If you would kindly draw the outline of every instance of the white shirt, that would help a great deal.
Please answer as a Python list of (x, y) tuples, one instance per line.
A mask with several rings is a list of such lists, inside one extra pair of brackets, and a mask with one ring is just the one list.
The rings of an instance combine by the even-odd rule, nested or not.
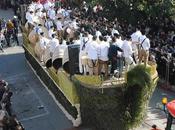
[(95, 41), (91, 41), (93, 42), (88, 42), (86, 47), (85, 50), (89, 59), (96, 60), (98, 59), (98, 50), (99, 44)]
[[(115, 43), (118, 47), (122, 49), (123, 43), (123, 39), (122, 41), (120, 37), (119, 39), (116, 39), (116, 43)], [(121, 56), (122, 56), (122, 52), (118, 51), (118, 55)]]
[(122, 49), (123, 51), (123, 56), (126, 58), (131, 57), (133, 52), (132, 49), (131, 45), (131, 41), (124, 40), (123, 43)]
[(96, 35), (99, 39), (99, 35), (100, 37), (102, 35), (100, 31), (96, 31)]
[(48, 15), (50, 19), (55, 20), (56, 14), (55, 10), (53, 9), (49, 9), (48, 11)]
[(81, 42), (80, 45), (80, 52), (83, 51), (85, 51), (86, 45), (87, 47), (88, 42), (90, 42), (88, 37), (82, 37), (80, 41)]
[(59, 40), (55, 38), (53, 38), (50, 42), (50, 52), (53, 53), (54, 53), (55, 50), (58, 45), (59, 47)]
[(64, 43), (60, 45), (55, 48), (52, 58), (52, 62), (53, 61), (58, 58), (63, 58), (64, 57), (64, 53), (67, 47), (66, 42), (64, 45)]
[(35, 15), (41, 18), (42, 18), (43, 14), (41, 11), (38, 11)]
[(109, 44), (112, 40), (111, 36), (107, 36), (109, 35), (105, 36), (107, 38), (107, 42), (109, 42)]
[(36, 26), (35, 25), (34, 30), (37, 34), (40, 34), (42, 32), (42, 28), (38, 26)]
[(138, 48), (137, 49), (137, 45), (139, 42), (139, 37), (142, 35), (140, 31), (139, 30), (135, 32), (131, 35), (132, 45), (132, 47), (133, 51), (137, 52)]
[(63, 26), (61, 21), (58, 20), (56, 23), (57, 29), (58, 31), (63, 30), (63, 27), (61, 26)]
[(31, 13), (27, 14), (26, 13), (26, 18), (28, 23), (33, 24), (34, 24), (34, 14), (29, 14)]
[(47, 10), (49, 10), (49, 9), (52, 5), (53, 4), (49, 1), (44, 4), (44, 8)]
[(41, 3), (37, 3), (36, 5), (36, 9), (40, 9), (40, 11), (43, 10), (43, 5)]
[(139, 37), (142, 35), (140, 31), (139, 30), (135, 32), (131, 35), (132, 42), (139, 42)]
[(118, 30), (117, 30), (113, 28), (111, 33), (112, 35), (113, 37), (114, 35), (115, 34), (119, 34)]
[(75, 39), (74, 44), (79, 45), (81, 44), (81, 40), (79, 39), (77, 40), (76, 41)]
[(103, 61), (108, 61), (109, 60), (108, 56), (109, 48), (110, 46), (108, 42), (106, 42), (102, 41), (99, 46), (100, 54), (99, 55), (99, 59)]
[(46, 38), (42, 36), (40, 39), (40, 45), (41, 49), (45, 50), (49, 42), (50, 41)]
[(25, 17), (27, 21), (30, 14), (29, 10), (28, 13), (27, 11)]
[(37, 3), (33, 2), (29, 5), (29, 9), (34, 11), (35, 9), (36, 11), (36, 4)]
[(141, 48), (143, 48), (145, 50), (149, 50), (150, 48), (150, 40), (144, 35), (143, 35), (139, 37), (139, 42), (141, 46)]
[(52, 38), (52, 33), (53, 35), (54, 31), (53, 29), (49, 29), (48, 34), (49, 38)]
[(73, 21), (70, 26), (75, 29), (78, 29), (77, 22), (75, 21)]
[(47, 20), (45, 23), (45, 26), (48, 30), (52, 27), (50, 26), (53, 26), (53, 22), (51, 20)]

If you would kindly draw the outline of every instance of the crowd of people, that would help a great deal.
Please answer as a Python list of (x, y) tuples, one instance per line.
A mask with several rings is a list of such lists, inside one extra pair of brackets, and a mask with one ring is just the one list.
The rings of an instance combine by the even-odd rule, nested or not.
[(16, 115), (13, 115), (11, 108), (11, 98), (13, 94), (10, 90), (7, 82), (3, 80), (0, 80), (0, 129), (5, 130), (24, 130), (23, 126), (22, 125), (18, 120), (16, 117)]
[(10, 20), (7, 21), (3, 18), (0, 19), (0, 48), (2, 52), (3, 50), (3, 48), (6, 44), (9, 48), (12, 44), (16, 43), (15, 44), (19, 45), (18, 36), (19, 22), (17, 16), (14, 16), (14, 18)]
[[(115, 72), (119, 73), (119, 77), (121, 77), (124, 65), (126, 71), (128, 70), (137, 64), (141, 64), (143, 61), (145, 66), (148, 64), (148, 58), (155, 62), (156, 58), (158, 62), (158, 69), (160, 76), (165, 74), (160, 72), (166, 69), (159, 69), (163, 66), (159, 62), (167, 58), (165, 55), (171, 56), (170, 57), (173, 68), (172, 74), (174, 74), (174, 58), (175, 45), (174, 47), (175, 36), (172, 30), (174, 29), (175, 23), (170, 20), (165, 18), (165, 23), (151, 22), (155, 20), (152, 18), (142, 21), (138, 21), (138, 24), (134, 26), (134, 25), (129, 24), (125, 21), (120, 21), (116, 18), (115, 20), (111, 21), (106, 18), (103, 14), (103, 7), (99, 4), (92, 8), (89, 7), (86, 2), (83, 2), (80, 8), (74, 8), (67, 6), (66, 7), (61, 5), (61, 1), (58, 0), (57, 3), (50, 1), (46, 1), (45, 3), (33, 2), (29, 5), (28, 10), (26, 13), (26, 18), (28, 26), (28, 31), (30, 32), (34, 31), (39, 40), (36, 45), (40, 47), (40, 60), (43, 61), (46, 54), (49, 54), (49, 57), (51, 57), (52, 64), (57, 70), (63, 63), (63, 55), (64, 55), (66, 46), (72, 44), (80, 44), (79, 61), (79, 69), (80, 73), (92, 75), (100, 75), (103, 71), (106, 79), (109, 75), (109, 65), (111, 65), (110, 70), (110, 74), (115, 74)], [(155, 54), (156, 56), (150, 56), (150, 52)], [(56, 60), (55, 55), (59, 55)], [(44, 28), (48, 30), (42, 29)]]

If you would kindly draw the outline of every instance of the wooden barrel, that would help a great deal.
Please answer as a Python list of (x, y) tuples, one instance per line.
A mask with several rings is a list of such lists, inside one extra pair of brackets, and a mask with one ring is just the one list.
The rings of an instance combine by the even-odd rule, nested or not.
[(40, 46), (39, 42), (37, 42), (34, 49), (35, 54), (38, 59), (41, 60), (41, 52), (42, 50)]
[(52, 59), (53, 66), (57, 71), (62, 65), (63, 63), (62, 60), (63, 62), (64, 52), (67, 47), (67, 45), (66, 44), (62, 44), (62, 45), (57, 46), (53, 54)]
[(29, 35), (28, 37), (30, 42), (34, 47), (39, 40), (39, 35), (33, 30), (32, 30)]
[(28, 21), (27, 23), (26, 21), (25, 26), (26, 31), (30, 31), (28, 29)]
[(52, 65), (52, 58), (50, 54), (50, 47), (47, 47), (44, 54), (43, 59), (44, 62), (47, 68), (51, 67)]

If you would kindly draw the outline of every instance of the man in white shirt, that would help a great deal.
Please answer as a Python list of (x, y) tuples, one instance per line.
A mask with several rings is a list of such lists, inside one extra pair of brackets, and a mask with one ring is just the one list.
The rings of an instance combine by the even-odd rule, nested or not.
[(48, 30), (52, 27), (50, 26), (55, 26), (53, 25), (53, 21), (49, 18), (48, 17), (45, 23), (45, 26)]
[(139, 54), (138, 50), (139, 38), (142, 34), (141, 35), (140, 29), (138, 26), (136, 29), (136, 32), (135, 32), (131, 35), (132, 43), (133, 54), (134, 60), (137, 64), (138, 60), (138, 54), (139, 56), (138, 52)]
[(117, 31), (115, 28), (113, 28), (111, 33), (113, 37), (115, 34), (119, 35), (118, 29)]
[(99, 48), (100, 52), (99, 50), (100, 54), (99, 55), (99, 76), (101, 73), (103, 65), (104, 66), (105, 76), (105, 80), (108, 76), (108, 59), (109, 61), (108, 55), (109, 47), (110, 47), (109, 43), (108, 43), (106, 38), (101, 36), (99, 37), (100, 43)]
[(51, 7), (48, 11), (48, 15), (51, 20), (55, 20), (56, 16), (56, 14), (55, 10), (53, 6), (51, 6)]
[(95, 34), (97, 37), (98, 39), (100, 35), (101, 37), (102, 35), (102, 34), (99, 30), (99, 28), (96, 28), (96, 33)]
[(94, 75), (92, 74), (98, 75), (98, 48), (99, 46), (97, 42), (96, 43), (97, 37), (95, 36), (93, 36), (93, 41), (92, 42), (88, 42), (86, 47), (85, 50), (87, 54), (88, 60), (88, 65), (89, 69), (88, 67), (89, 73), (89, 75)]
[(87, 73), (88, 68), (87, 63), (87, 54), (85, 50), (86, 47), (88, 42), (90, 42), (89, 38), (88, 37), (88, 33), (86, 32), (82, 35), (84, 36), (80, 36), (80, 44), (79, 59), (79, 69), (80, 73), (84, 73), (85, 76)]
[(32, 30), (35, 24), (34, 19), (35, 15), (34, 17), (34, 13), (31, 9), (28, 14), (27, 12), (26, 15), (26, 20), (27, 18), (29, 32)]
[(127, 36), (126, 38), (127, 39), (123, 41), (123, 45), (122, 48), (123, 52), (123, 56), (125, 59), (126, 67), (126, 71), (128, 71), (131, 67), (135, 66), (135, 63), (132, 57), (132, 53), (133, 54), (131, 43), (132, 44), (130, 37), (131, 36)]
[(41, 31), (42, 33), (42, 27), (41, 29), (42, 25), (40, 24), (39, 24), (35, 26), (34, 29), (35, 33), (39, 35), (40, 35)]
[[(123, 67), (124, 66), (122, 52), (120, 51), (118, 51), (117, 60), (117, 67), (119, 71), (119, 77), (123, 76), (122, 75)], [(117, 38), (116, 39), (115, 45), (121, 49), (123, 45), (123, 40), (122, 40), (120, 35), (119, 34), (115, 34), (113, 35)]]
[(49, 30), (48, 31), (48, 35), (51, 40), (52, 38), (52, 34), (54, 34), (54, 26), (51, 26)]
[(41, 32), (40, 34), (40, 38), (39, 42), (41, 50), (40, 53), (40, 61), (43, 62), (43, 56), (45, 52), (47, 45), (48, 47), (49, 41), (45, 36), (44, 38), (44, 32)]
[(50, 7), (54, 5), (49, 1), (47, 1), (44, 5), (45, 10), (49, 10)]
[(54, 32), (52, 35), (52, 38), (50, 42), (50, 52), (51, 58), (57, 46), (59, 46), (59, 41), (56, 37), (56, 34)]
[(58, 18), (57, 22), (56, 23), (57, 30), (58, 34), (59, 40), (61, 40), (63, 35), (63, 25), (61, 19), (62, 18)]
[(143, 35), (139, 37), (139, 44), (140, 48), (139, 52), (140, 50), (139, 55), (139, 63), (140, 65), (143, 59), (144, 61), (145, 68), (146, 66), (148, 61), (149, 55), (150, 44), (150, 40), (146, 37), (145, 32), (145, 30), (141, 30), (142, 34)]

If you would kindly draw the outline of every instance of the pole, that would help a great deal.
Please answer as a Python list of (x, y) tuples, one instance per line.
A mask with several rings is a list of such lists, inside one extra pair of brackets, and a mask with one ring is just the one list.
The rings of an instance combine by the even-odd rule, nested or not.
[(166, 130), (171, 130), (173, 119), (173, 117), (169, 112), (167, 121), (167, 125), (165, 129)]

